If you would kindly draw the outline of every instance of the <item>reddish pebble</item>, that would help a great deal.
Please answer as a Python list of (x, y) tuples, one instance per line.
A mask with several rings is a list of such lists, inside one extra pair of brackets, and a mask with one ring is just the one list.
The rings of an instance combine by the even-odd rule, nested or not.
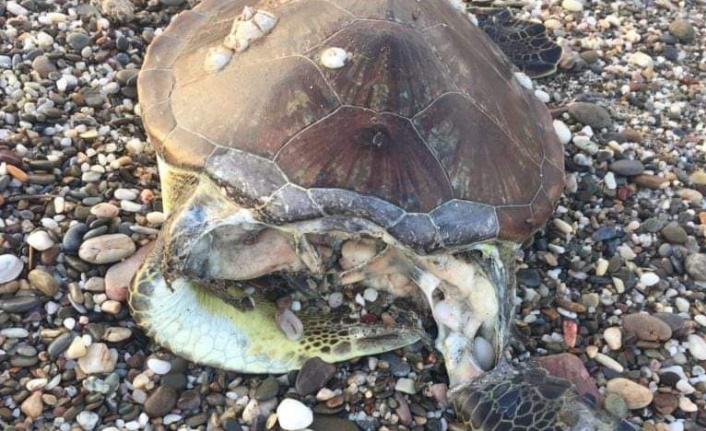
[(564, 320), (563, 323), (564, 342), (567, 347), (571, 348), (575, 347), (577, 339), (577, 324), (572, 320)]

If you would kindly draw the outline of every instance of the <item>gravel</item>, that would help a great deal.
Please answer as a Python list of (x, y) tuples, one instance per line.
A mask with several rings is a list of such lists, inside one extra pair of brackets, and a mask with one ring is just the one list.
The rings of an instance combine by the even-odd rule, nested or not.
[[(153, 345), (135, 324), (126, 308), (126, 284), (164, 220), (154, 151), (141, 126), (134, 83), (147, 46), (176, 13), (190, 6), (183, 0), (133, 2), (121, 0), (43, 2), (27, 0), (0, 3), (0, 228), (3, 249), (0, 259), (0, 427), (10, 430), (73, 429), (132, 430), (194, 427), (233, 430), (302, 426), (314, 430), (459, 429), (458, 420), (446, 403), (447, 378), (437, 352), (422, 343), (375, 357), (335, 365), (313, 363), (297, 379), (297, 375), (246, 376), (191, 364)], [(581, 376), (580, 391), (603, 401), (606, 408), (649, 431), (694, 431), (706, 428), (706, 246), (705, 166), (706, 34), (704, 1), (678, 2), (658, 0), (616, 2), (566, 0), (546, 2), (530, 14), (545, 23), (564, 44), (566, 53), (558, 75), (532, 82), (537, 95), (547, 102), (566, 152), (566, 190), (551, 220), (520, 253), (517, 330), (523, 343), (512, 343), (514, 361), (543, 356), (543, 365), (559, 374)], [(373, 306), (383, 292), (360, 290), (362, 306)], [(330, 308), (343, 307), (347, 298), (338, 293), (327, 298)]]

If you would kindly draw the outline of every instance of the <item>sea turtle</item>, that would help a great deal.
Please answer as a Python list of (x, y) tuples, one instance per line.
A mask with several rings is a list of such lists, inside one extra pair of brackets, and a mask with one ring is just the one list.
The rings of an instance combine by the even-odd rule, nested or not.
[(628, 425), (593, 407), (568, 382), (531, 367), (518, 371), (504, 357), (513, 315), (514, 263), (517, 247), (547, 220), (563, 188), (563, 152), (546, 107), (517, 78), (512, 65), (478, 25), (482, 26), (523, 69), (536, 76), (553, 72), (562, 50), (548, 40), (541, 25), (517, 21), (503, 12), (491, 12), (474, 21), (459, 3), (442, 0), (205, 0), (192, 10), (177, 15), (166, 31), (151, 42), (138, 83), (144, 125), (158, 152), (166, 221), (154, 248), (132, 281), (130, 303), (135, 319), (156, 342), (195, 362), (246, 373), (281, 373), (298, 368), (311, 356), (334, 362), (398, 348), (420, 340), (422, 333), (403, 313), (391, 312), (398, 323), (365, 323), (344, 313), (292, 313), (287, 300), (279, 301), (277, 278), (309, 281), (297, 289), (316, 297), (338, 286), (361, 283), (400, 297), (420, 292), (439, 328), (435, 346), (444, 356), (456, 412), (471, 430), (517, 431), (610, 430), (627, 429)]

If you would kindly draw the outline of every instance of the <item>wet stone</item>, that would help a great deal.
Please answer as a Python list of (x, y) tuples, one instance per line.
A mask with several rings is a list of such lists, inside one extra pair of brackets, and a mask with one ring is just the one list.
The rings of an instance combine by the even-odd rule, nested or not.
[(326, 384), (333, 376), (335, 372), (335, 366), (324, 361), (317, 357), (313, 357), (305, 362), (297, 375), (295, 386), (298, 392), (303, 395), (313, 394), (326, 385)]
[(380, 359), (386, 361), (389, 365), (389, 369), (393, 376), (398, 377), (405, 377), (409, 375), (411, 371), (411, 367), (408, 362), (403, 361), (401, 357), (393, 353), (389, 353), (381, 355)]
[(653, 406), (655, 410), (659, 413), (663, 415), (667, 415), (671, 414), (678, 408), (679, 402), (679, 396), (675, 394), (669, 393), (663, 393), (657, 392), (654, 396), (653, 402)]
[(623, 321), (623, 327), (626, 332), (635, 334), (640, 340), (647, 341), (664, 341), (670, 339), (672, 335), (672, 331), (668, 325), (661, 320), (651, 315), (642, 313), (635, 313), (624, 316)]
[(626, 404), (629, 409), (639, 409), (647, 406), (653, 401), (653, 393), (646, 387), (625, 378), (616, 378), (609, 380), (606, 386), (606, 392), (616, 394), (620, 396), (624, 399)]
[(697, 281), (702, 282), (706, 281), (706, 254), (696, 253), (688, 256), (685, 260), (685, 270), (693, 280)]
[(30, 284), (33, 288), (38, 290), (47, 296), (52, 297), (57, 294), (59, 288), (59, 284), (54, 277), (50, 274), (42, 270), (36, 269), (29, 273), (28, 277)]
[(48, 353), (53, 357), (57, 357), (67, 349), (71, 343), (73, 338), (71, 333), (67, 332), (62, 334), (57, 337), (49, 344), (48, 349)]
[(31, 296), (24, 296), (20, 297), (17, 297), (5, 299), (0, 300), (0, 309), (6, 312), (13, 313), (19, 313), (23, 312), (28, 311), (40, 305), (40, 302), (38, 298)]
[(532, 288), (539, 287), (540, 283), (540, 276), (539, 272), (535, 269), (528, 268), (524, 268), (517, 271), (516, 276), (517, 283), (524, 286)]
[(609, 394), (605, 397), (604, 404), (605, 409), (614, 415), (621, 418), (627, 418), (629, 411), (626, 402), (620, 395), (614, 394)]

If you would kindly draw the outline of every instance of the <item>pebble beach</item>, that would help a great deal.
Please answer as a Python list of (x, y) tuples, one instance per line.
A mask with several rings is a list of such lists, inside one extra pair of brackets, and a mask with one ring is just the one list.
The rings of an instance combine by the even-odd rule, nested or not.
[[(4, 430), (116, 431), (121, 430), (211, 430), (244, 431), (309, 429), (315, 431), (465, 430), (446, 401), (448, 381), (441, 356), (427, 343), (334, 365), (312, 358), (301, 371), (280, 375), (245, 375), (192, 364), (155, 345), (135, 324), (127, 305), (127, 286), (165, 220), (155, 153), (143, 129), (135, 82), (147, 47), (178, 13), (198, 3), (184, 0), (12, 0), (0, 3), (0, 428)], [(579, 391), (644, 431), (698, 431), (706, 429), (706, 88), (706, 0), (532, 0), (516, 3), (518, 16), (541, 21), (566, 52), (555, 75), (526, 83), (549, 108), (565, 152), (566, 189), (551, 219), (518, 253), (516, 330), (511, 345), (512, 361), (536, 360), (553, 374), (573, 379)], [(345, 292), (355, 310), (374, 310), (385, 295), (363, 288)], [(338, 308), (345, 298), (330, 296), (327, 303)]]

